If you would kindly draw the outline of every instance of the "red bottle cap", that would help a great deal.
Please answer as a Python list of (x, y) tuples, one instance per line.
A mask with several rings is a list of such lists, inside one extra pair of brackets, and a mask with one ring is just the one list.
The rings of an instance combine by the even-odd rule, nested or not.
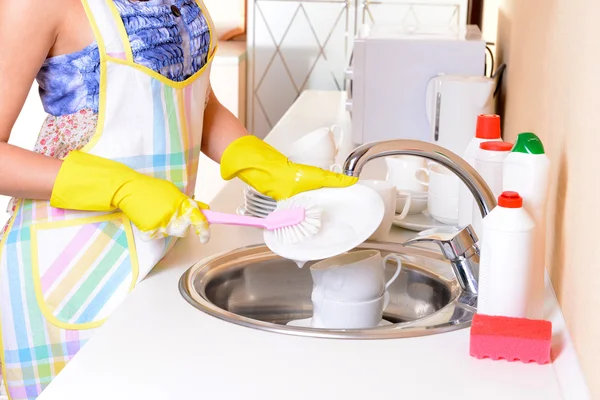
[(521, 208), (523, 201), (519, 194), (517, 192), (509, 191), (505, 191), (499, 196), (498, 201), (498, 206), (505, 208)]
[(476, 133), (476, 137), (482, 139), (501, 139), (500, 116), (495, 114), (482, 114), (477, 116)]
[(512, 150), (513, 146), (513, 144), (509, 142), (489, 141), (491, 142), (486, 142), (480, 143), (480, 148), (484, 150), (493, 151), (503, 151), (508, 152)]

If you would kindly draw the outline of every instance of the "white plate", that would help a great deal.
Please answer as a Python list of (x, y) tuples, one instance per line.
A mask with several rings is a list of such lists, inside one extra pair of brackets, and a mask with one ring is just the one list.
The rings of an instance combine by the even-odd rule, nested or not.
[(251, 199), (251, 200), (270, 205), (274, 205), (277, 203), (274, 199), (262, 197), (256, 194), (249, 190), (245, 190), (244, 193), (244, 197), (247, 199)]
[(256, 213), (254, 213), (248, 210), (243, 206), (239, 206), (236, 211), (237, 215), (256, 217), (264, 218), (268, 215), (256, 215)]
[[(312, 318), (307, 318), (305, 319), (293, 320), (287, 323), (286, 325), (290, 326), (311, 328), (311, 326)], [(384, 319), (382, 319), (382, 320), (378, 325), (379, 327), (384, 326), (392, 325), (392, 323)]]
[(261, 193), (260, 193), (251, 187), (249, 186), (247, 186), (244, 191), (244, 194), (247, 195), (257, 197), (262, 199), (268, 201), (272, 202), (275, 201), (274, 199)]
[(267, 204), (256, 201), (256, 199), (250, 198), (245, 198), (245, 204), (250, 205), (257, 208), (261, 208), (266, 210), (273, 211), (276, 207), (277, 203)]
[(271, 210), (271, 211), (275, 209), (277, 204), (276, 203), (272, 204), (265, 204), (258, 202), (253, 199), (249, 198), (246, 198), (244, 203), (252, 206), (256, 208), (261, 208), (267, 210)]
[(291, 198), (298, 200), (301, 204), (306, 201), (317, 205), (321, 211), (321, 229), (316, 235), (308, 237), (299, 243), (285, 245), (277, 241), (275, 232), (264, 230), (264, 240), (270, 250), (284, 258), (297, 261), (308, 261), (324, 259), (347, 252), (368, 239), (379, 226), (383, 218), (384, 212), (384, 204), (382, 199), (376, 191), (364, 185), (355, 185), (345, 188), (325, 188), (301, 193)]
[(400, 219), (395, 216), (393, 220), (393, 224), (397, 226), (408, 230), (415, 231), (421, 231), (433, 228), (452, 226), (450, 225), (444, 224), (433, 219), (427, 211), (423, 211), (423, 213), (417, 214), (407, 215), (404, 219)]
[(263, 216), (265, 216), (269, 215), (272, 211), (273, 210), (267, 210), (262, 208), (256, 207), (252, 205), (246, 203), (245, 205), (245, 209), (249, 212), (255, 214)]
[(277, 202), (273, 201), (268, 201), (258, 198), (250, 196), (245, 197), (245, 199), (247, 203), (255, 204), (255, 205), (267, 208), (273, 209), (277, 206)]

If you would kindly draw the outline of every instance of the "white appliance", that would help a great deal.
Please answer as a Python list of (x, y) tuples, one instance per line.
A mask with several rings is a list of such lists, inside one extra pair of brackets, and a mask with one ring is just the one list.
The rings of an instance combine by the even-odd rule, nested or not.
[(470, 141), (475, 135), (477, 116), (481, 114), (492, 114), (495, 108), (494, 98), (493, 94), (496, 84), (495, 80), (484, 76), (450, 75), (441, 74), (431, 79), (427, 84), (425, 106), (430, 129), (429, 141), (446, 148), (462, 157)]
[(429, 123), (426, 104), (427, 87), (431, 79), (442, 74), (483, 76), (485, 69), (485, 57), (486, 45), (477, 26), (467, 26), (462, 34), (450, 36), (406, 34), (391, 26), (375, 25), (355, 39), (352, 61), (346, 75), (348, 80), (347, 89), (348, 100), (346, 107), (351, 113), (353, 142), (357, 144), (401, 138), (433, 141), (432, 130)]

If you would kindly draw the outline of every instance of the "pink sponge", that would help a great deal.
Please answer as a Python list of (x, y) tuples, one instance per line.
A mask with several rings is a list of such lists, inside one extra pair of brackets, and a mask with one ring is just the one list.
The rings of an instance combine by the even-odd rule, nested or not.
[(470, 355), (479, 359), (488, 357), (494, 360), (503, 359), (510, 361), (519, 360), (526, 363), (534, 361), (540, 364), (550, 363), (550, 357), (552, 330), (551, 322), (543, 320), (535, 320), (497, 316), (491, 316), (480, 314), (475, 314), (472, 323), (470, 334)]

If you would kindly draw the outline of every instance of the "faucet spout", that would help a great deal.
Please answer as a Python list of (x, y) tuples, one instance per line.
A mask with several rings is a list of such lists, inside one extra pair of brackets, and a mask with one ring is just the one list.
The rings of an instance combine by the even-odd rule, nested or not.
[[(344, 164), (343, 171), (346, 175), (358, 177), (366, 163), (377, 158), (389, 156), (407, 155), (421, 157), (438, 163), (445, 167), (457, 176), (466, 186), (472, 194), (483, 218), (487, 215), (497, 204), (493, 193), (482, 177), (464, 160), (459, 156), (445, 148), (426, 142), (414, 140), (399, 139), (387, 141), (368, 143), (358, 147), (349, 155)], [(455, 274), (463, 290), (476, 296), (478, 290), (476, 265), (472, 265), (479, 255), (479, 248), (475, 245), (477, 238), (471, 227), (467, 226), (462, 229), (460, 235), (456, 236), (456, 232), (446, 232), (454, 239), (458, 237), (471, 238), (470, 245), (465, 247), (465, 252), (458, 254), (447, 250), (454, 247), (456, 240), (442, 240), (431, 240), (439, 244), (446, 258), (452, 263)], [(404, 243), (405, 246), (430, 240), (431, 238), (421, 238)], [(436, 236), (442, 232), (435, 232)]]
[(357, 147), (347, 158), (342, 169), (345, 175), (358, 177), (366, 163), (374, 159), (387, 156), (408, 155), (421, 157), (439, 163), (455, 174), (467, 187), (473, 195), (478, 206), (483, 216), (487, 215), (496, 205), (496, 200), (490, 188), (479, 174), (464, 159), (445, 148), (426, 142), (416, 140), (399, 139), (395, 140), (369, 143)]

